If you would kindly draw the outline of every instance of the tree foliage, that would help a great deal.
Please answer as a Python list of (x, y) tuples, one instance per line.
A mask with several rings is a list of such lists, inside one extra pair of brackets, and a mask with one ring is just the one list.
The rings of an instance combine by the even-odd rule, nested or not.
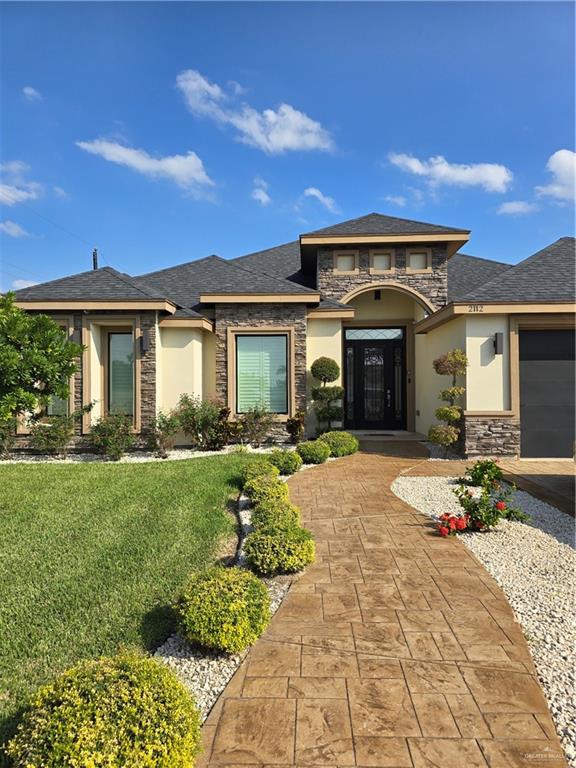
[(9, 293), (0, 297), (0, 422), (5, 422), (25, 412), (31, 412), (47, 404), (52, 395), (64, 399), (69, 395), (69, 379), (78, 369), (78, 359), (82, 352), (82, 346), (69, 340), (64, 330), (48, 316), (40, 314), (32, 315), (15, 306), (13, 293)]

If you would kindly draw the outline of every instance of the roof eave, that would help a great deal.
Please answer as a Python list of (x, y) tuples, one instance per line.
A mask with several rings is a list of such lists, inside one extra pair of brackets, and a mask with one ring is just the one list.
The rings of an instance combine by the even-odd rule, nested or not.
[(313, 292), (299, 293), (200, 293), (200, 302), (205, 304), (228, 303), (304, 303), (309, 304), (320, 302), (320, 293)]
[(109, 309), (121, 311), (126, 310), (160, 310), (173, 314), (177, 308), (173, 302), (165, 299), (79, 299), (73, 300), (51, 299), (23, 299), (15, 301), (15, 305), (24, 310), (50, 311), (63, 310), (104, 310)]
[(428, 317), (415, 324), (415, 334), (425, 334), (457, 317), (502, 314), (558, 314), (563, 313), (576, 314), (576, 302), (554, 301), (530, 302), (523, 301), (493, 302), (481, 302), (471, 300), (467, 302), (452, 302)]

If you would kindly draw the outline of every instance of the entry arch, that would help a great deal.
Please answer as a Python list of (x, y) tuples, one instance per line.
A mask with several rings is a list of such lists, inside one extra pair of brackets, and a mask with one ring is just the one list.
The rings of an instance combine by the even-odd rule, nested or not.
[(347, 304), (354, 299), (367, 292), (378, 290), (391, 290), (402, 293), (417, 302), (424, 311), (431, 314), (437, 310), (435, 308), (428, 299), (415, 289), (410, 286), (394, 281), (377, 281), (364, 284), (355, 288), (338, 300), (342, 303)]

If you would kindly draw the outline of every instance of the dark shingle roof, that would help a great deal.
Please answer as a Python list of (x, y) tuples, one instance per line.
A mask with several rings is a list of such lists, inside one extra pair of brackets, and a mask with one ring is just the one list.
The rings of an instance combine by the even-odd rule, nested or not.
[(459, 233), (468, 234), (469, 230), (455, 228), (384, 215), (377, 213), (372, 213), (364, 216), (346, 221), (327, 227), (306, 233), (302, 236), (321, 235), (393, 235), (426, 234)]
[(274, 276), (284, 278), (299, 284), (314, 288), (314, 276), (302, 273), (301, 268), (300, 241), (292, 241), (281, 245), (235, 258), (231, 261), (239, 266)]
[(576, 300), (576, 259), (575, 238), (565, 236), (497, 276), (485, 284), (470, 291), (464, 298), (480, 302), (572, 302)]
[(150, 287), (142, 285), (133, 278), (108, 266), (95, 270), (88, 271), (21, 289), (15, 292), (18, 301), (67, 300), (123, 300), (164, 299), (168, 297), (161, 291), (154, 291)]
[(137, 283), (165, 292), (176, 303), (183, 307), (197, 307), (201, 293), (237, 294), (242, 293), (299, 294), (314, 293), (311, 289), (284, 279), (253, 271), (217, 256), (213, 255), (208, 257), (173, 267), (150, 273), (134, 278)]
[(457, 253), (447, 262), (448, 284), (448, 301), (458, 301), (476, 288), (482, 286), (506, 270), (511, 268), (510, 264)]

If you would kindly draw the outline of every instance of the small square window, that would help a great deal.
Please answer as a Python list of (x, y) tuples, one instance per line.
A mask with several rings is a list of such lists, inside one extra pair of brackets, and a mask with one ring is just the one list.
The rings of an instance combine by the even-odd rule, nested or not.
[(395, 268), (395, 257), (393, 251), (375, 251), (370, 253), (370, 272), (373, 274), (377, 274), (389, 272), (393, 272)]
[(429, 256), (427, 251), (413, 251), (408, 253), (408, 257), (407, 266), (410, 271), (426, 271), (429, 267)]
[(353, 272), (357, 269), (356, 258), (356, 254), (352, 253), (348, 254), (341, 253), (335, 255), (334, 263), (335, 271), (340, 272)]

